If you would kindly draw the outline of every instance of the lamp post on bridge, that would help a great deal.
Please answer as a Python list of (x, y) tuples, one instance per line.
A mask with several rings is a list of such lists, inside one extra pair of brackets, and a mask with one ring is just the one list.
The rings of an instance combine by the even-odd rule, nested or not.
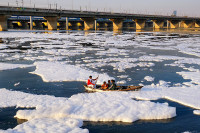
[(30, 8), (31, 6), (31, 2), (32, 4), (31, 0), (30, 1)]
[(24, 7), (24, 2), (25, 1), (21, 0), (22, 8)]
[(88, 5), (90, 12), (91, 10), (91, 1), (89, 0), (89, 5)]
[(18, 8), (18, 0), (16, 0), (16, 4)]
[(72, 11), (73, 9), (74, 4), (73, 6), (73, 0), (72, 1)]

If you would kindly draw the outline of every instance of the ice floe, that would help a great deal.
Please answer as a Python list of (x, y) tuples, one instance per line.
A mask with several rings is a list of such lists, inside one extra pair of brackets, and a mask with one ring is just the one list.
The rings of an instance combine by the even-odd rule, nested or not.
[(77, 118), (85, 120), (100, 121), (117, 121), (132, 122), (139, 119), (157, 119), (170, 118), (176, 116), (175, 108), (170, 107), (166, 104), (155, 103), (148, 101), (138, 101), (132, 100), (128, 93), (99, 93), (83, 94), (73, 95), (70, 99), (62, 98), (57, 98), (52, 96), (38, 95), (34, 95), (21, 92), (14, 91), (10, 91), (5, 89), (0, 89), (1, 99), (0, 107), (7, 107), (11, 106), (24, 107), (36, 107), (36, 110), (22, 110), (18, 111), (16, 117), (30, 120), (34, 118), (46, 117), (48, 116), (53, 118), (66, 117)]
[[(80, 131), (81, 121), (112, 121), (133, 122), (140, 119), (146, 120), (159, 119), (166, 119), (171, 118), (176, 116), (176, 109), (173, 107), (169, 107), (167, 103), (156, 103), (148, 101), (137, 101), (133, 100), (129, 93), (118, 93), (120, 92), (112, 93), (96, 93), (80, 94), (74, 95), (69, 98), (60, 98), (52, 96), (42, 95), (36, 95), (15, 91), (11, 91), (4, 89), (0, 89), (0, 107), (10, 107), (14, 106), (18, 107), (35, 108), (35, 110), (19, 110), (15, 117), (22, 119), (26, 119), (29, 121), (21, 125), (18, 125), (16, 128), (7, 130), (8, 131), (20, 131), (35, 130), (33, 129), (29, 129), (34, 127), (39, 131), (43, 131), (48, 130), (43, 128), (52, 126), (51, 130), (55, 131), (55, 128), (61, 128), (57, 130), (75, 130), (73, 129), (69, 129), (69, 127), (74, 128), (79, 131)], [(56, 122), (57, 124), (53, 126)], [(85, 132), (88, 130), (84, 130)]]
[(88, 133), (90, 132), (86, 129), (84, 129), (78, 128), (82, 126), (83, 122), (80, 120), (69, 118), (56, 119), (48, 118), (38, 118), (40, 119), (35, 119), (29, 120), (29, 121), (19, 125), (12, 129), (4, 130), (6, 131), (0, 130), (0, 132), (5, 133), (32, 133), (36, 132), (39, 133), (43, 132), (54, 133)]
[(189, 79), (192, 80), (192, 83), (199, 84), (200, 84), (200, 72), (176, 72), (180, 75), (185, 79)]
[(154, 100), (162, 98), (164, 98), (184, 105), (187, 106), (197, 109), (200, 109), (200, 97), (199, 86), (197, 85), (191, 85), (190, 87), (186, 86), (168, 87), (167, 82), (161, 81), (160, 83), (155, 85), (153, 84), (149, 86), (146, 86), (142, 89), (146, 91), (143, 91), (134, 93), (134, 95), (133, 96), (138, 99), (149, 100)]
[(154, 78), (150, 76), (147, 76), (143, 78), (147, 81), (152, 81), (150, 82), (154, 81)]
[(4, 63), (0, 63), (0, 71), (6, 70), (19, 68), (23, 68), (32, 67), (33, 65), (17, 64), (12, 64)]
[(197, 115), (200, 115), (200, 110), (194, 110), (193, 113)]
[(82, 67), (67, 64), (60, 62), (47, 62), (43, 61), (45, 62), (35, 62), (34, 65), (36, 66), (36, 70), (33, 72), (30, 73), (35, 74), (36, 74), (42, 77), (42, 79), (46, 82), (53, 82), (70, 81), (87, 81), (88, 77), (91, 75), (95, 78), (99, 76), (99, 78), (97, 82), (98, 84), (102, 84), (104, 80), (105, 81), (106, 81), (110, 79), (114, 79), (115, 78), (111, 77), (104, 73), (105, 74), (100, 74), (96, 72), (89, 70), (85, 68), (80, 68)]

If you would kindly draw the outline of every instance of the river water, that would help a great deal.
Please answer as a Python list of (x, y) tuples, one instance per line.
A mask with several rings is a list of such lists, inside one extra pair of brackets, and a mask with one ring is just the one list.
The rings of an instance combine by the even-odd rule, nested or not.
[[(180, 85), (187, 83), (191, 83), (191, 79), (185, 79), (176, 72), (184, 71), (188, 68), (192, 68), (196, 70), (200, 70), (200, 65), (198, 64), (187, 62), (184, 66), (180, 63), (176, 63), (177, 60), (190, 59), (200, 59), (200, 34), (192, 32), (194, 34), (183, 32), (185, 33), (175, 32), (129, 32), (115, 33), (108, 31), (91, 32), (71, 31), (67, 33), (63, 31), (59, 32), (46, 32), (36, 31), (32, 32), (26, 31), (10, 31), (0, 33), (0, 39), (4, 41), (0, 45), (0, 63), (19, 64), (27, 64), (31, 65), (35, 62), (40, 61), (54, 61), (64, 62), (76, 66), (80, 66), (99, 73), (105, 73), (112, 77), (114, 77), (118, 84), (131, 85), (147, 85), (156, 84), (160, 81), (165, 81), (169, 87)], [(157, 102), (162, 103), (167, 102), (169, 106), (176, 107), (176, 117), (170, 119), (160, 120), (139, 120), (133, 123), (115, 122), (95, 122), (85, 121), (82, 128), (86, 128), (92, 133), (120, 133), (124, 132), (129, 133), (161, 133), (174, 133), (189, 132), (196, 133), (200, 132), (200, 117), (193, 114), (193, 109), (165, 99), (160, 99), (152, 102)], [(18, 68), (6, 70), (0, 70), (0, 88), (4, 88), (39, 95), (51, 95), (57, 97), (70, 97), (73, 95), (81, 93), (86, 93), (83, 86), (86, 82), (74, 81), (45, 82), (40, 76), (31, 73), (37, 68), (35, 66), (24, 68)], [(14, 107), (10, 107), (6, 108), (0, 108), (0, 129), (5, 130), (9, 128), (13, 128), (22, 123), (14, 117), (18, 109)], [(147, 75), (154, 79), (152, 80), (144, 79)]]

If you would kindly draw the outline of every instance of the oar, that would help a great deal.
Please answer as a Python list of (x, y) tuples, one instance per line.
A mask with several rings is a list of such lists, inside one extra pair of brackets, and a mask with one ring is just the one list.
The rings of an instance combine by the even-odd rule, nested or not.
[(95, 86), (99, 77), (99, 74), (98, 77), (96, 79)]
[(96, 83), (94, 84), (96, 84), (99, 77), (99, 74), (98, 77), (96, 79)]

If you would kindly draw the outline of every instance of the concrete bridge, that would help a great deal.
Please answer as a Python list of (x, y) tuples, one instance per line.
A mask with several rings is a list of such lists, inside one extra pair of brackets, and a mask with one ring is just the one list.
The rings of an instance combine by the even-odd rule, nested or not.
[[(101, 18), (105, 18), (109, 19), (112, 23), (113, 27), (113, 30), (121, 30), (123, 27), (123, 22), (127, 20), (131, 20), (135, 22), (135, 28), (137, 29), (141, 29), (145, 28), (146, 21), (152, 21), (153, 23), (152, 27), (156, 29), (164, 28), (164, 23), (167, 22), (167, 28), (180, 28), (178, 27), (187, 28), (191, 28), (200, 27), (200, 18), (192, 17), (186, 17), (168, 16), (156, 15), (134, 14), (119, 13), (103, 12), (82, 11), (64, 10), (52, 9), (30, 8), (25, 8), (11, 7), (1, 6), (0, 9), (0, 31), (4, 31), (8, 29), (7, 21), (9, 17), (14, 16), (12, 15), (24, 16), (39, 16), (44, 17), (44, 18), (47, 22), (48, 30), (57, 30), (57, 23), (60, 17), (65, 17), (66, 30), (68, 30), (69, 24), (69, 22), (68, 17), (81, 18), (81, 19), (84, 23), (84, 30), (88, 30), (95, 29), (96, 31), (97, 26), (97, 22), (96, 20)], [(30, 26), (32, 29), (33, 22), (32, 18), (30, 17)]]
[[(30, 29), (31, 25), (30, 20), (30, 16), (13, 16), (7, 19), (7, 23), (8, 29)], [(47, 21), (42, 17), (32, 17), (32, 28), (35, 29), (40, 30), (47, 29), (48, 27)], [(68, 25), (69, 29), (76, 30), (85, 28), (84, 27), (84, 22), (79, 18), (69, 18), (68, 21)], [(58, 29), (62, 29), (62, 30), (66, 29), (66, 18), (61, 18), (59, 19), (58, 19), (57, 23), (57, 27)], [(105, 24), (105, 21), (104, 22)]]
[[(8, 26), (8, 29), (30, 29), (31, 24), (30, 23), (30, 16), (13, 16), (9, 18), (8, 18), (7, 22)], [(68, 26), (69, 30), (83, 30), (84, 28), (84, 21), (79, 18), (68, 18)], [(97, 30), (112, 30), (113, 24), (113, 22), (108, 19), (96, 19), (96, 26)], [(49, 28), (46, 20), (42, 17), (32, 17), (33, 25), (33, 29), (41, 30)], [(65, 30), (66, 28), (66, 19), (65, 17), (61, 17), (61, 18), (57, 20), (57, 29), (61, 30)], [(123, 29), (135, 29), (135, 22), (127, 19), (123, 21)], [(146, 27), (152, 27), (153, 23), (154, 22), (148, 21), (146, 21)], [(166, 24), (165, 22), (165, 26), (166, 28)]]

